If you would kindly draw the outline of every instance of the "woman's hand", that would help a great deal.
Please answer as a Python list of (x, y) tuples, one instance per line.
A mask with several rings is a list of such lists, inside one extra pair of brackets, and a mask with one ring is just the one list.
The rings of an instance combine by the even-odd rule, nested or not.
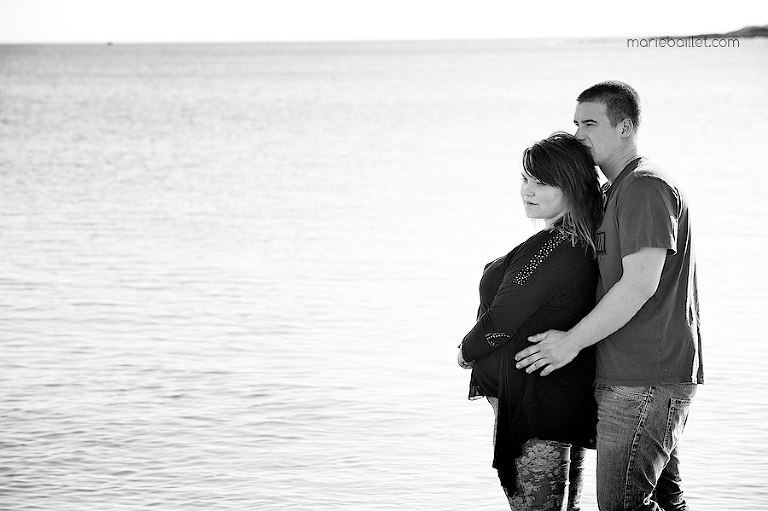
[(462, 353), (461, 346), (460, 344), (458, 347), (458, 354), (457, 359), (458, 365), (464, 369), (472, 369), (474, 363), (465, 361), (465, 360)]

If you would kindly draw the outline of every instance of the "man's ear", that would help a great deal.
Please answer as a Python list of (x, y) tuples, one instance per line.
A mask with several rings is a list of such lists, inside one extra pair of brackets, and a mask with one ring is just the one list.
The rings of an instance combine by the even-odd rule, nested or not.
[(621, 121), (621, 131), (620, 133), (623, 138), (630, 136), (634, 131), (634, 125), (633, 121), (629, 118), (625, 118), (625, 119)]

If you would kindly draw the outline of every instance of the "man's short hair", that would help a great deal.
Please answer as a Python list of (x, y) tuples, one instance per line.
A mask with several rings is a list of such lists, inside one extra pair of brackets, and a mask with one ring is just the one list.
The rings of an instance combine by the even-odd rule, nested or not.
[(588, 102), (598, 102), (606, 105), (606, 113), (613, 127), (628, 117), (632, 121), (635, 130), (638, 129), (640, 122), (640, 99), (636, 90), (629, 85), (623, 82), (615, 80), (611, 80), (596, 84), (583, 91), (577, 98), (577, 102), (581, 103)]

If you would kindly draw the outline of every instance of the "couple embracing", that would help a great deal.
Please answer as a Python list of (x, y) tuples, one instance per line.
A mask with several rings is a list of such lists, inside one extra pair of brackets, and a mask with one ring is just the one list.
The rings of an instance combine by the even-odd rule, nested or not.
[[(610, 81), (594, 85), (578, 95), (574, 119), (576, 134), (556, 133), (524, 150), (521, 195), (527, 217), (544, 221), (544, 229), (486, 266), (480, 283), (480, 305), (477, 321), (459, 346), (458, 365), (471, 370), (469, 399), (486, 397), (495, 411), (494, 465), (512, 510), (581, 510), (585, 449), (597, 449), (597, 498), (600, 511), (636, 510), (671, 511), (688, 510), (682, 491), (677, 447), (697, 385), (703, 383), (696, 274), (688, 206), (679, 189), (661, 169), (638, 153), (636, 135), (641, 119), (638, 93), (624, 82)], [(608, 181), (601, 187), (595, 165)]]

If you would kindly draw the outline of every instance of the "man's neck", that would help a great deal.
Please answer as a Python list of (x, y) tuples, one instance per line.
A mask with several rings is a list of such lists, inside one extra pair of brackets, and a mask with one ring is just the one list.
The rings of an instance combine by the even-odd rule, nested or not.
[(617, 154), (607, 162), (605, 162), (599, 166), (601, 171), (611, 183), (617, 178), (625, 167), (632, 161), (637, 158), (638, 155), (637, 146), (627, 147), (627, 150)]

